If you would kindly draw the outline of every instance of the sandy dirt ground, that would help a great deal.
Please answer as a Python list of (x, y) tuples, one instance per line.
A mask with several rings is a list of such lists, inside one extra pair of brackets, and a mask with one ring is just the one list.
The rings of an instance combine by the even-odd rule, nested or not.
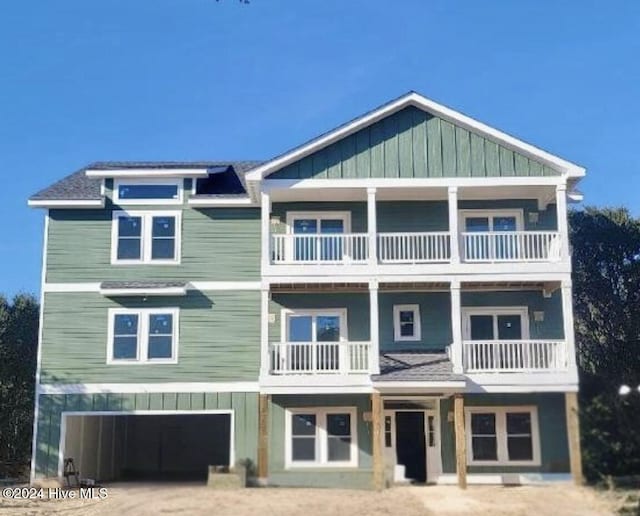
[(262, 488), (223, 491), (192, 484), (116, 484), (107, 486), (108, 495), (105, 499), (83, 500), (16, 500), (0, 498), (0, 514), (40, 515), (59, 514), (72, 516), (115, 515), (125, 516), (136, 515), (293, 516), (368, 516), (397, 515), (401, 516), (434, 515), (456, 516), (461, 515), (549, 515), (558, 516), (571, 515), (590, 516), (614, 514), (619, 505), (619, 499), (611, 494), (568, 485), (511, 487), (473, 486), (465, 491), (452, 487), (439, 486), (427, 487), (397, 487), (380, 492), (345, 490)]

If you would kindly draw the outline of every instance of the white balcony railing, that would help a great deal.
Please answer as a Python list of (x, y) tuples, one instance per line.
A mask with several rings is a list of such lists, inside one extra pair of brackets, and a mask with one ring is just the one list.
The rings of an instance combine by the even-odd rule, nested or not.
[(448, 262), (450, 258), (450, 237), (448, 232), (415, 232), (411, 233), (378, 233), (378, 256), (381, 263), (421, 263)]
[(514, 232), (465, 232), (461, 233), (463, 261), (468, 262), (525, 262), (558, 261), (560, 257), (561, 244), (559, 231), (516, 231)]
[(567, 350), (565, 341), (561, 340), (493, 340), (489, 341), (463, 341), (464, 366), (465, 372), (474, 373), (527, 372), (554, 372), (567, 370)]
[(272, 235), (272, 260), (273, 264), (296, 263), (310, 264), (339, 263), (352, 263), (363, 262), (368, 259), (368, 234), (342, 233), (340, 234), (286, 234)]
[(369, 373), (371, 364), (371, 342), (284, 342), (270, 343), (271, 374), (282, 375), (317, 374), (338, 374)]

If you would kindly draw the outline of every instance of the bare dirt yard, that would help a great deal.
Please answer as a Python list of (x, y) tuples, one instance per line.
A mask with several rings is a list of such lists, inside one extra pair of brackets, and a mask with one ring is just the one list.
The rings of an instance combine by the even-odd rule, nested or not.
[(187, 484), (116, 484), (107, 486), (108, 495), (105, 499), (82, 500), (19, 500), (0, 498), (0, 515), (104, 515), (204, 515), (227, 516), (363, 516), (396, 515), (403, 516), (452, 515), (545, 515), (561, 516), (568, 515), (592, 516), (615, 514), (621, 504), (620, 496), (615, 493), (565, 485), (512, 487), (472, 486), (463, 492), (455, 487), (397, 487), (380, 492), (345, 490), (271, 488), (234, 490), (214, 490), (201, 485)]

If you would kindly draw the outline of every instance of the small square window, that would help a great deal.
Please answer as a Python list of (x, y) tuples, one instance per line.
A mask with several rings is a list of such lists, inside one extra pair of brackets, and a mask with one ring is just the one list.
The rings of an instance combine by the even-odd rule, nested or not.
[(394, 341), (417, 341), (421, 340), (421, 323), (420, 318), (419, 305), (394, 305)]

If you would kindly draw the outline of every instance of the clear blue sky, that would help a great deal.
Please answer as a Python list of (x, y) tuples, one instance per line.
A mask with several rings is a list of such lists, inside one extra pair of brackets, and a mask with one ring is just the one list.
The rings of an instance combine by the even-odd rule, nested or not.
[(13, 0), (0, 5), (0, 172), (2, 179), (0, 258), (0, 292), (39, 291), (43, 212), (26, 208), (27, 196), (94, 160), (146, 160), (259, 159), (271, 157), (411, 89), (588, 168), (589, 177), (581, 184), (588, 204), (628, 206), (637, 216), (640, 212), (640, 1), (494, 1), (252, 0), (247, 6), (234, 0), (59, 0), (53, 1)]

